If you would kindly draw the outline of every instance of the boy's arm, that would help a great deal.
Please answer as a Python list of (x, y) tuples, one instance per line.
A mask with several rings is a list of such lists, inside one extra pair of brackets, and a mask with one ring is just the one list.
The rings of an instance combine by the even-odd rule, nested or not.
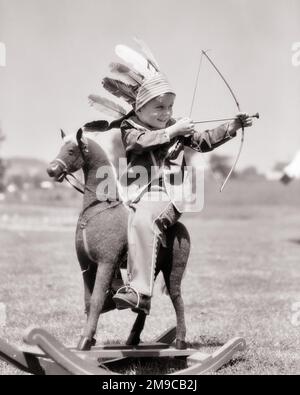
[(162, 145), (166, 144), (170, 142), (170, 138), (168, 134), (165, 129), (157, 130), (139, 129), (122, 127), (121, 129), (122, 135), (122, 139), (126, 152), (133, 152), (139, 154), (145, 151), (150, 151), (155, 149)]
[(231, 129), (230, 125), (231, 124), (227, 123), (215, 128), (216, 129), (207, 130), (203, 132), (196, 132), (189, 136), (184, 138), (184, 145), (189, 147), (197, 151), (202, 152), (207, 152), (211, 151), (230, 140), (236, 136), (236, 131)]

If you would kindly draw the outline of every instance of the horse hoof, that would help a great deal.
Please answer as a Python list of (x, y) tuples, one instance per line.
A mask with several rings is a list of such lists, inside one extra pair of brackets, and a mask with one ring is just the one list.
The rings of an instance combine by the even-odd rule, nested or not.
[(183, 349), (187, 349), (187, 343), (183, 340), (176, 339), (176, 346), (175, 344), (176, 349), (183, 350)]
[(87, 337), (83, 336), (81, 336), (79, 342), (77, 346), (77, 350), (82, 351), (88, 351), (92, 348), (91, 347), (95, 346), (96, 342), (96, 339), (93, 338), (91, 339)]

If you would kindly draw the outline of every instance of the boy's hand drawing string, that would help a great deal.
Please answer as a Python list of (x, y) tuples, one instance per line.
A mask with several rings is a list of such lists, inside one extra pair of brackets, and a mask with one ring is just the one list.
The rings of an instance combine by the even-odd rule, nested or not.
[[(233, 98), (237, 107), (239, 112), (241, 112), (239, 103), (235, 94), (223, 75), (222, 74), (210, 57), (208, 56), (206, 51), (202, 50), (201, 52), (201, 56), (199, 64), (195, 87), (193, 95), (190, 113), (190, 117), (191, 117), (195, 100), (199, 77), (201, 68), (203, 55), (204, 55), (215, 70), (221, 78), (229, 90), (231, 95)], [(237, 164), (240, 157), (244, 141), (244, 125), (242, 128), (242, 134), (240, 146), (239, 150), (234, 163), (231, 169), (223, 183), (220, 189), (220, 192), (222, 192), (224, 188), (232, 174)], [(255, 113), (255, 117), (259, 117), (259, 115)]]

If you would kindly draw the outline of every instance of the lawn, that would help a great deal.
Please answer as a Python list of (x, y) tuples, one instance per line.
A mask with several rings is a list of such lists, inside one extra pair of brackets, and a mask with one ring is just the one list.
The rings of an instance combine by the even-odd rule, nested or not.
[[(191, 232), (192, 249), (186, 275), (183, 281), (183, 294), (186, 308), (187, 340), (195, 346), (211, 351), (232, 337), (241, 336), (247, 340), (247, 350), (239, 354), (229, 365), (218, 371), (218, 374), (300, 374), (300, 320), (295, 310), (300, 304), (300, 261), (300, 184), (295, 182), (286, 188), (277, 183), (232, 181), (220, 195), (215, 184), (207, 186), (204, 211), (196, 215), (185, 215), (182, 220)], [(83, 287), (74, 247), (74, 233), (78, 210), (78, 201), (74, 201), (74, 206), (61, 207), (0, 203), (0, 266), (1, 272), (0, 303), (6, 306), (7, 319), (5, 324), (0, 322), (0, 336), (17, 345), (21, 344), (24, 330), (30, 326), (44, 327), (67, 345), (76, 345), (85, 319), (83, 312)], [(130, 311), (114, 311), (102, 316), (99, 322), (97, 340), (101, 342), (112, 342), (125, 341), (135, 317)], [(147, 342), (175, 323), (175, 316), (169, 297), (156, 295), (153, 299), (152, 310), (143, 333), (143, 340)], [(20, 374), (16, 370), (0, 361), (0, 374)]]

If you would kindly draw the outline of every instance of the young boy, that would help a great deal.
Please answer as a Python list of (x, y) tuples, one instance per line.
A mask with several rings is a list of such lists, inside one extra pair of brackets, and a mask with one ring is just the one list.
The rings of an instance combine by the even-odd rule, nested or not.
[[(162, 73), (145, 80), (138, 91), (135, 106), (135, 114), (121, 123), (122, 138), (129, 166), (127, 176), (128, 189), (131, 200), (131, 210), (128, 227), (128, 260), (127, 265), (130, 284), (125, 292), (118, 292), (113, 298), (118, 309), (131, 308), (143, 311), (149, 315), (150, 301), (153, 290), (155, 266), (157, 255), (160, 245), (164, 243), (164, 231), (176, 223), (183, 212), (189, 211), (188, 196), (184, 195), (180, 201), (175, 199), (176, 193), (171, 193), (171, 188), (184, 187), (184, 146), (203, 152), (208, 152), (235, 137), (238, 128), (252, 126), (252, 119), (245, 113), (238, 114), (235, 120), (203, 133), (195, 132), (195, 126), (192, 120), (188, 118), (183, 118), (176, 121), (172, 117), (175, 93)], [(146, 170), (148, 177), (138, 183), (130, 182), (131, 169), (139, 169), (141, 165)], [(174, 187), (166, 175), (177, 175), (182, 173), (182, 184)], [(153, 168), (157, 170), (153, 175)]]

